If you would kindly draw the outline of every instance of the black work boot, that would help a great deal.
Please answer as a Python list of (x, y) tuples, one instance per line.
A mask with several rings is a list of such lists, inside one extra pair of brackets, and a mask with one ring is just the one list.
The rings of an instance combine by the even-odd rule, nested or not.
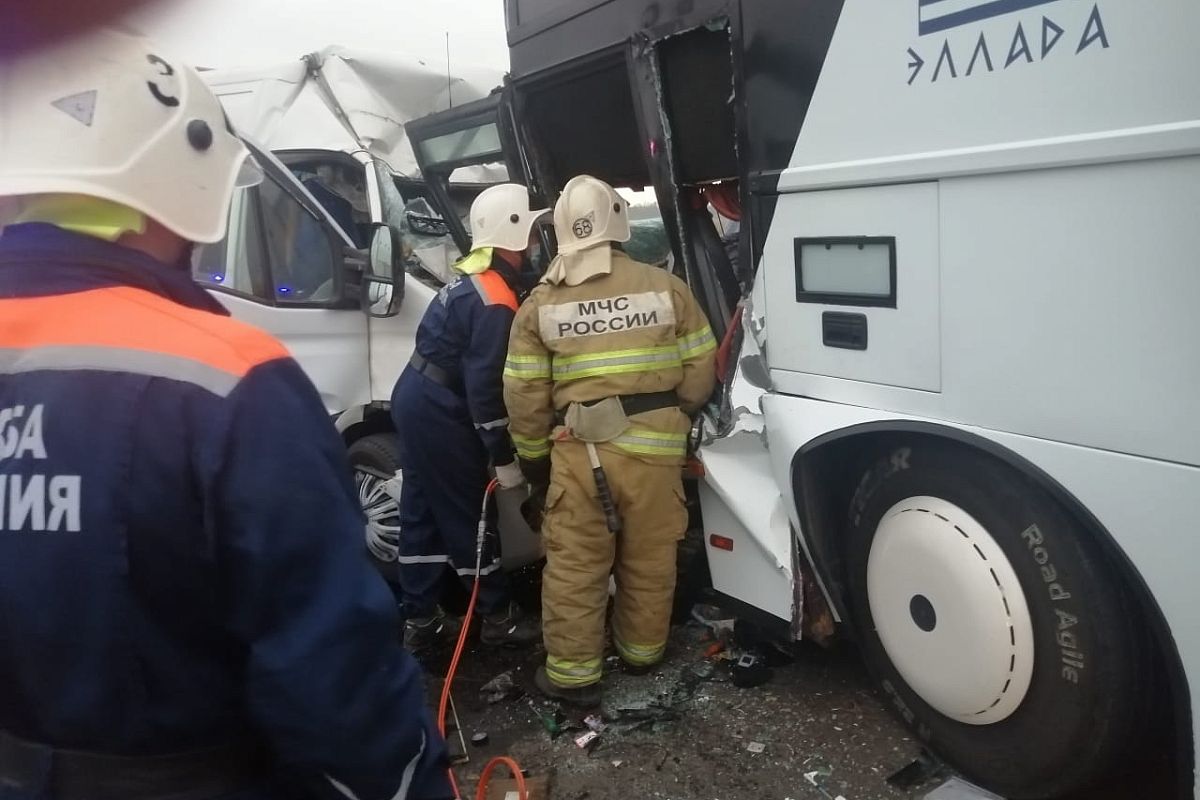
[(425, 649), (444, 641), (452, 641), (457, 636), (461, 629), (461, 622), (457, 619), (449, 616), (440, 607), (430, 616), (409, 618), (405, 623), (404, 644), (410, 651), (417, 651)]
[(576, 688), (561, 687), (551, 682), (544, 666), (538, 668), (534, 677), (535, 686), (543, 695), (570, 705), (582, 708), (591, 708), (599, 705), (601, 701), (601, 688), (599, 683)]
[(483, 616), (480, 638), (483, 643), (490, 645), (519, 645), (535, 643), (541, 640), (541, 626), (539, 620), (527, 614), (515, 603), (510, 603), (507, 607)]

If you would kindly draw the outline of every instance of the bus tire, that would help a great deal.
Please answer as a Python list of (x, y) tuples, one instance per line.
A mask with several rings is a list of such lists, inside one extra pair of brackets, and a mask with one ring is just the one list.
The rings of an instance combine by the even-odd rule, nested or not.
[(394, 432), (370, 434), (352, 442), (347, 452), (361, 506), (367, 519), (366, 534), (366, 547), (370, 560), (389, 582), (395, 584), (398, 580), (396, 552), (399, 542), (399, 508), (397, 500), (384, 487), (384, 482), (402, 477), (401, 466), (402, 451), (399, 438)]
[(846, 565), (852, 612), (861, 650), (889, 708), (949, 764), (980, 785), (1014, 800), (1056, 797), (1094, 785), (1135, 744), (1138, 694), (1132, 687), (1144, 672), (1130, 605), (1115, 573), (1086, 529), (1032, 478), (982, 452), (931, 439), (916, 439), (893, 448), (862, 474), (848, 512)]

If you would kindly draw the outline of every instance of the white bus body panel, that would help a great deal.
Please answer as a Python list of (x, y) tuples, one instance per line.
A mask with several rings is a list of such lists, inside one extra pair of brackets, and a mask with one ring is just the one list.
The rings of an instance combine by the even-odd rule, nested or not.
[[(707, 474), (699, 486), (706, 551), (713, 587), (723, 593), (789, 622), (793, 621), (793, 598), (795, 583), (792, 559), (793, 535), (788, 513), (773, 475), (770, 457), (759, 434), (745, 433), (714, 442), (700, 454)], [(712, 547), (710, 535), (723, 536), (735, 542), (732, 551)]]
[[(759, 273), (768, 287), (768, 353), (774, 385), (785, 393), (883, 409), (1193, 465), (1200, 464), (1200, 427), (1194, 414), (1200, 383), (1200, 312), (1200, 157), (1173, 158), (939, 180), (940, 286), (930, 284), (928, 265), (912, 255), (905, 220), (860, 229), (865, 235), (892, 231), (897, 237), (897, 309), (869, 308), (870, 344), (866, 351), (835, 350), (822, 346), (820, 311), (848, 309), (795, 302), (794, 236), (815, 234), (814, 217), (836, 234), (854, 229), (855, 205), (840, 198), (861, 195), (870, 208), (877, 193), (902, 186), (781, 195)], [(926, 322), (940, 332), (941, 392), (917, 391), (844, 378), (927, 370), (929, 353), (893, 345), (886, 337), (898, 328), (884, 324), (907, 315), (911, 305), (934, 316)], [(832, 211), (814, 216), (814, 204), (830, 194), (839, 198)], [(824, 349), (836, 354), (844, 367), (828, 370), (829, 358), (803, 355)], [(923, 253), (927, 246), (919, 230), (915, 249)]]
[[(1200, 29), (1200, 4), (1187, 0), (1158, 0), (1150, 4), (1125, 0), (1012, 0), (985, 3), (978, 0), (946, 0), (934, 3), (851, 0), (845, 4), (791, 160), (778, 185), (783, 190), (853, 183), (905, 181), (985, 170), (1030, 168), (1085, 158), (1104, 161), (1117, 157), (1114, 148), (1135, 152), (1149, 136), (1156, 151), (1195, 149), (1200, 106), (1200, 50), (1195, 45), (1195, 32)], [(943, 26), (930, 16), (946, 14)]]
[[(774, 337), (769, 344), (772, 367), (932, 391), (941, 389), (939, 338), (939, 291), (938, 184), (926, 183), (787, 195), (780, 198), (771, 231), (782, 230), (786, 235), (770, 237), (762, 259), (766, 269), (766, 314), (775, 329), (780, 318), (791, 335)], [(897, 272), (904, 275), (896, 308), (837, 306), (797, 301), (795, 238), (896, 237)], [(870, 335), (869, 349), (861, 351), (825, 347), (822, 342), (822, 315), (826, 310), (866, 314)]]

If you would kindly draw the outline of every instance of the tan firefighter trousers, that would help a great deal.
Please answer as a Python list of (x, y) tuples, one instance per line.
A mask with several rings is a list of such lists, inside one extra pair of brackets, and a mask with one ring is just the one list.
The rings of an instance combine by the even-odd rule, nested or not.
[(624, 530), (615, 536), (607, 529), (585, 445), (576, 441), (556, 442), (552, 452), (552, 473), (543, 526), (547, 560), (543, 581), (543, 635), (547, 654), (546, 671), (552, 682), (563, 687), (583, 687), (601, 680), (605, 620), (610, 572), (615, 577), (616, 593), (613, 620), (613, 641), (619, 655), (635, 667), (659, 662), (665, 652), (675, 585), (677, 544), (686, 532), (687, 517), (680, 466), (669, 463), (650, 463), (600, 445), (600, 455)]

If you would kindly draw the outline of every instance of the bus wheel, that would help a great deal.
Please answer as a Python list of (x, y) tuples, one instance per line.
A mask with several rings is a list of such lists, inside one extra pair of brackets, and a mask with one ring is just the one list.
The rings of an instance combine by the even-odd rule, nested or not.
[(351, 465), (360, 503), (366, 518), (366, 544), (371, 560), (389, 582), (397, 582), (397, 562), (400, 530), (398, 496), (402, 479), (400, 441), (394, 433), (379, 433), (363, 437), (351, 443), (347, 455)]
[(1009, 798), (1050, 798), (1093, 785), (1130, 745), (1138, 693), (1133, 687), (1142, 655), (1121, 585), (1085, 529), (1033, 480), (989, 455), (934, 440), (914, 440), (891, 450), (862, 475), (849, 509), (846, 561), (852, 608), (862, 652), (891, 709), (931, 748), (969, 778)]

